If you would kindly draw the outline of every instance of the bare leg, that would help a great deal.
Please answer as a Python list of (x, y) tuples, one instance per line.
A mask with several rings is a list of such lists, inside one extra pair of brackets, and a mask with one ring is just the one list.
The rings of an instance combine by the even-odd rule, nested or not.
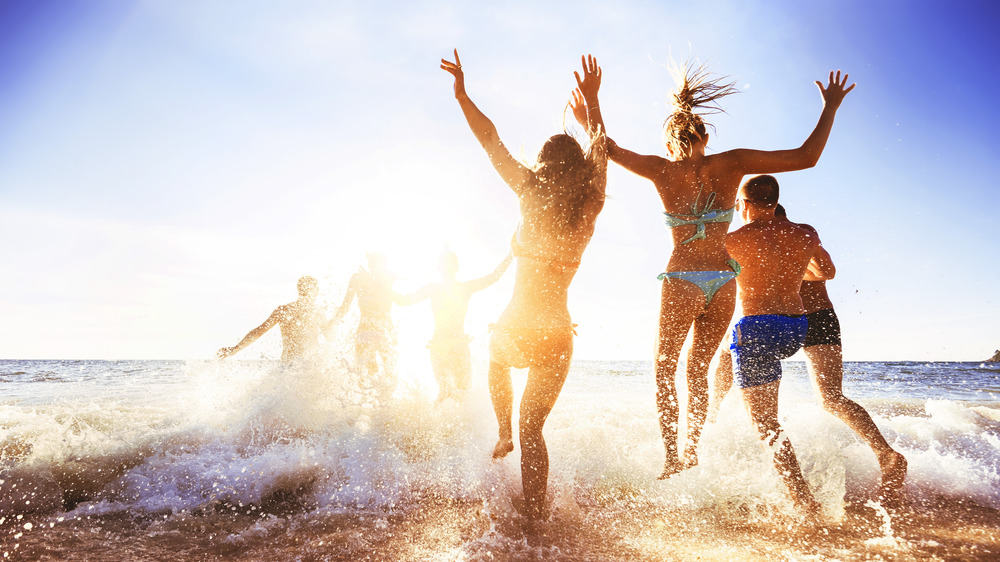
[[(388, 402), (397, 385), (396, 364), (396, 355), (391, 343), (386, 343), (378, 349), (371, 352), (370, 356), (369, 371), (370, 375), (377, 383), (379, 389), (380, 399), (384, 402)], [(382, 362), (382, 374), (381, 378), (378, 377), (379, 369), (377, 357), (380, 357)]]
[(704, 311), (704, 295), (698, 287), (686, 281), (668, 279), (663, 281), (658, 339), (655, 364), (657, 389), (656, 396), (660, 428), (665, 450), (665, 464), (659, 479), (667, 478), (685, 469), (678, 453), (678, 434), (679, 406), (676, 385), (676, 379), (678, 359), (688, 332), (695, 318)]
[(728, 334), (723, 340), (716, 355), (717, 359), (716, 368), (713, 376), (711, 396), (709, 405), (708, 420), (714, 422), (717, 418), (722, 402), (732, 386), (733, 380), (733, 372), (732, 357), (730, 351)]
[(499, 428), (498, 441), (493, 451), (493, 459), (501, 459), (513, 450), (512, 433), (512, 384), (510, 372), (510, 368), (495, 362), (491, 361), (488, 376), (490, 394)]
[(803, 476), (790, 441), (784, 436), (778, 420), (778, 397), (779, 381), (742, 389), (742, 394), (750, 419), (754, 424), (765, 447), (772, 451), (774, 464), (791, 494), (794, 503), (810, 513), (819, 512), (820, 506), (811, 493)]
[(907, 462), (903, 455), (891, 448), (866, 410), (860, 405), (844, 396), (842, 390), (843, 369), (841, 345), (815, 345), (804, 349), (807, 359), (807, 364), (813, 383), (819, 394), (824, 409), (839, 418), (864, 440), (875, 453), (881, 469), (882, 476), (879, 495), (885, 500), (895, 504), (904, 481), (907, 467)]
[(568, 374), (569, 360), (567, 356), (564, 362), (556, 365), (531, 368), (520, 405), (519, 422), (519, 438), (521, 446), (521, 462), (522, 484), (525, 501), (525, 515), (530, 519), (538, 519), (543, 517), (547, 485), (549, 459), (542, 431), (545, 422), (554, 405)]
[(703, 427), (706, 419), (709, 401), (708, 372), (712, 357), (718, 347), (718, 342), (723, 339), (735, 307), (736, 283), (730, 282), (718, 291), (713, 298), (705, 313), (695, 319), (693, 330), (693, 342), (688, 354), (686, 365), (688, 397), (687, 406), (687, 433), (684, 450), (683, 462), (685, 469), (697, 465), (697, 449)]

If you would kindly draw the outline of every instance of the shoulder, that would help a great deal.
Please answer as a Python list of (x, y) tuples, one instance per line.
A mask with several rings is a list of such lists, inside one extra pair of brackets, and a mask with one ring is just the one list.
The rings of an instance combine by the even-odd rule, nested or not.
[(804, 223), (793, 223), (795, 224), (799, 227), (803, 229), (807, 230), (814, 234), (818, 234), (818, 231), (812, 226), (808, 224)]

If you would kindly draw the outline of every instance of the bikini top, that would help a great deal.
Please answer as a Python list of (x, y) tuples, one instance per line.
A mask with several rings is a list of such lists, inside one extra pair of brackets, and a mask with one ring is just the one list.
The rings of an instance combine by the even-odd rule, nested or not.
[[(716, 195), (713, 191), (708, 197), (702, 210), (698, 211), (698, 198), (691, 206), (691, 214), (672, 214), (664, 212), (665, 218), (665, 223), (668, 228), (674, 228), (680, 226), (693, 225), (697, 227), (695, 234), (680, 244), (686, 244), (695, 240), (706, 239), (706, 223), (730, 223), (733, 219), (735, 207), (727, 209), (710, 209), (715, 200)], [(692, 218), (681, 218), (683, 217), (694, 217)]]
[(521, 258), (528, 258), (546, 265), (555, 270), (561, 273), (572, 270), (576, 270), (580, 265), (580, 260), (567, 261), (554, 259), (532, 252), (526, 250), (517, 242), (517, 235), (516, 232), (511, 241), (512, 254), (516, 257)]

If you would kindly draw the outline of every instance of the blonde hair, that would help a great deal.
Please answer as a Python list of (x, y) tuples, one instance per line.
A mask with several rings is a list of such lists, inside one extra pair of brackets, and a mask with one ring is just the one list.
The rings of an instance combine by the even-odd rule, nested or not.
[(739, 91), (734, 87), (735, 81), (727, 81), (727, 76), (713, 76), (704, 65), (688, 60), (682, 66), (674, 65), (672, 71), (679, 88), (670, 93), (670, 100), (675, 110), (664, 122), (665, 143), (670, 147), (674, 155), (681, 156), (689, 154), (694, 140), (705, 137), (707, 124), (701, 116), (725, 111), (718, 104), (718, 99)]

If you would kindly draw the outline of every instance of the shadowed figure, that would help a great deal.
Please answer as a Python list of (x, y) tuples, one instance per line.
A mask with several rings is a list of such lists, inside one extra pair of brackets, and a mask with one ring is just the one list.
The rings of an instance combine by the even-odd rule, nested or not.
[[(868, 444), (875, 454), (880, 466), (882, 476), (878, 495), (881, 502), (891, 506), (898, 503), (908, 463), (903, 455), (891, 448), (866, 410), (860, 405), (844, 396), (842, 387), (843, 367), (840, 324), (826, 289), (826, 280), (834, 278), (832, 273), (826, 278), (817, 278), (810, 267), (801, 285), (800, 294), (808, 323), (803, 349), (811, 381), (824, 409), (840, 419)], [(713, 416), (733, 383), (732, 361), (726, 341), (719, 349), (719, 361), (714, 377), (711, 409)], [(784, 208), (778, 203), (774, 214), (777, 220), (788, 220)], [(815, 228), (807, 224), (791, 223), (809, 231), (819, 238)], [(817, 254), (822, 252), (833, 267), (829, 255), (821, 245), (817, 249)]]
[(216, 355), (222, 360), (237, 353), (258, 339), (277, 324), (280, 328), (282, 343), (282, 361), (290, 361), (302, 358), (315, 352), (321, 329), (325, 324), (322, 312), (316, 308), (315, 301), (318, 294), (318, 283), (313, 277), (305, 276), (298, 280), (298, 288), (299, 298), (294, 302), (277, 307), (263, 323), (248, 333), (237, 345), (220, 349)]
[(583, 103), (585, 93), (595, 97), (600, 84), (600, 70), (593, 59), (584, 65), (583, 79), (577, 76), (578, 89), (570, 102), (577, 120), (585, 121), (590, 142), (589, 152), (585, 152), (574, 138), (566, 134), (553, 135), (543, 146), (533, 168), (519, 163), (500, 141), (494, 124), (479, 110), (466, 93), (462, 67), (456, 49), (454, 62), (442, 59), (440, 67), (454, 76), (454, 94), (474, 135), (488, 155), (493, 166), (519, 200), (521, 222), (512, 241), (513, 254), (517, 260), (513, 297), (494, 327), (490, 345), (489, 388), (499, 427), (499, 437), (492, 456), (499, 459), (513, 450), (512, 429), (513, 394), (510, 368), (529, 368), (528, 378), (520, 404), (518, 421), (524, 503), (522, 512), (530, 521), (544, 517), (549, 461), (542, 428), (558, 397), (569, 370), (573, 347), (574, 327), (567, 307), (568, 289), (594, 231), (596, 219), (605, 202), (606, 170), (605, 138), (598, 127), (587, 117), (588, 109)]
[[(355, 350), (356, 364), (366, 377), (365, 382), (375, 388), (381, 400), (385, 401), (393, 394), (397, 383), (396, 364), (397, 357), (395, 328), (391, 317), (393, 277), (387, 268), (385, 256), (377, 252), (367, 253), (368, 270), (362, 268), (350, 278), (344, 299), (330, 322), (330, 326), (340, 321), (347, 313), (352, 303), (357, 299), (360, 318), (355, 334)], [(381, 374), (379, 366), (381, 359)]]
[[(668, 158), (652, 155), (641, 155), (621, 148), (608, 139), (608, 156), (612, 161), (652, 182), (663, 204), (666, 225), (671, 233), (673, 247), (665, 272), (659, 275), (662, 282), (658, 338), (655, 360), (659, 421), (666, 456), (661, 479), (697, 464), (697, 448), (708, 405), (708, 367), (734, 312), (736, 285), (730, 282), (740, 273), (740, 265), (726, 251), (724, 240), (732, 218), (739, 183), (745, 175), (798, 170), (814, 166), (822, 153), (830, 133), (838, 106), (854, 86), (846, 87), (847, 75), (831, 72), (827, 86), (817, 82), (824, 104), (820, 117), (812, 133), (798, 149), (771, 151), (739, 149), (713, 154), (706, 154), (709, 135), (703, 115), (720, 111), (717, 100), (734, 92), (733, 83), (711, 76), (705, 68), (688, 63), (676, 72), (678, 86), (671, 96), (675, 110), (667, 119), (664, 130)], [(678, 447), (679, 404), (677, 399), (676, 380), (679, 356), (690, 331), (693, 339), (686, 360), (686, 378), (688, 389), (687, 435), (682, 453)], [(588, 106), (599, 105), (596, 95), (586, 100)]]
[(438, 402), (448, 398), (459, 400), (464, 399), (471, 381), (471, 357), (469, 347), (470, 338), (465, 331), (465, 320), (471, 295), (496, 283), (508, 268), (513, 258), (511, 253), (488, 275), (468, 281), (457, 281), (458, 257), (454, 252), (446, 249), (439, 261), (439, 270), (441, 274), (441, 281), (429, 284), (407, 295), (394, 294), (393, 299), (399, 305), (410, 305), (430, 298), (434, 318), (435, 330), (431, 340), (428, 344), (433, 372), (439, 387)]

